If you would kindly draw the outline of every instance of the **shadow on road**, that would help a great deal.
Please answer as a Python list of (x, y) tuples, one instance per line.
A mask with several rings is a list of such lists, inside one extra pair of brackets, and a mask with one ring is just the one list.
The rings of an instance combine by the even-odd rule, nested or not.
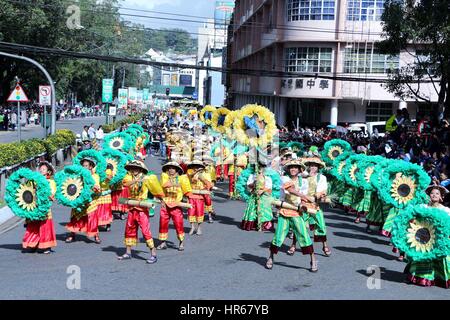
[(21, 251), (23, 250), (22, 245), (23, 244), (19, 244), (18, 243), (14, 244), (8, 244), (0, 245), (0, 249), (14, 250)]
[(239, 228), (240, 228), (241, 224), (241, 221), (237, 221), (230, 217), (218, 215), (215, 216), (215, 221), (219, 222), (220, 224), (233, 225)]
[[(117, 255), (115, 256), (118, 257), (126, 253), (126, 249), (123, 247), (107, 246), (109, 247), (104, 247), (103, 246), (102, 251), (109, 252), (113, 252)], [(147, 259), (136, 254), (137, 253), (145, 253), (149, 254), (150, 253), (145, 251), (133, 249), (132, 252), (132, 257), (141, 260), (147, 260)]]
[[(407, 283), (406, 277), (404, 273), (402, 272), (391, 270), (387, 270), (386, 268), (382, 267), (380, 268), (381, 276), (381, 280), (384, 280), (397, 283)], [(372, 276), (374, 274), (372, 273), (367, 273), (367, 270), (359, 270), (355, 271), (357, 272), (368, 277)]]
[(389, 241), (376, 238), (366, 235), (362, 235), (350, 233), (342, 232), (333, 232), (333, 234), (339, 237), (362, 240), (366, 241), (370, 241), (375, 244), (386, 245), (387, 247), (390, 243)]
[[(254, 262), (264, 267), (265, 267), (267, 259), (267, 257), (262, 257), (251, 254), (246, 253), (242, 253), (241, 255), (240, 253), (240, 259), (235, 259), (238, 261), (245, 261)], [(276, 262), (276, 255), (274, 258), (274, 266), (276, 265), (288, 268), (310, 270), (307, 268), (287, 264), (284, 262)]]
[(350, 247), (346, 247), (336, 246), (338, 247), (334, 247), (334, 249), (341, 251), (352, 253), (363, 254), (380, 257), (387, 260), (395, 260), (398, 259), (394, 256), (390, 254), (383, 252), (364, 247), (356, 247), (354, 248)]

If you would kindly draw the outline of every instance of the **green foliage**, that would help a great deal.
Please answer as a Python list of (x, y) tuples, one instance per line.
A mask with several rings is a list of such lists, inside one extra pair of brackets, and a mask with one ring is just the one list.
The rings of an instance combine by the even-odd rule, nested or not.
[[(400, 51), (406, 50), (408, 54), (407, 62), (403, 61), (403, 65), (398, 72), (390, 73), (389, 80), (386, 86), (389, 91), (404, 99), (411, 98), (423, 102), (431, 102), (428, 91), (421, 93), (415, 85), (411, 86), (411, 81), (418, 81), (420, 86), (420, 82), (434, 81), (433, 87), (438, 97), (438, 103), (442, 109), (445, 105), (446, 114), (449, 115), (450, 105), (450, 95), (447, 90), (450, 79), (450, 13), (448, 0), (430, 0), (409, 1), (387, 0), (382, 17), (383, 23), (383, 31), (386, 39), (377, 44), (383, 53), (394, 55), (398, 55)], [(417, 50), (421, 51), (419, 55), (416, 54)]]
[(55, 135), (50, 136), (46, 139), (32, 139), (24, 141), (4, 144), (0, 144), (0, 168), (16, 165), (35, 157), (43, 153), (47, 153), (48, 157), (52, 155), (59, 149), (75, 144), (75, 134), (69, 130), (58, 130)]
[[(73, 3), (63, 0), (52, 0), (14, 1), (0, 0), (0, 41), (88, 53), (108, 56), (141, 57), (151, 48), (164, 51), (170, 50), (180, 53), (195, 53), (196, 49), (190, 36), (186, 31), (178, 30), (173, 32), (145, 29), (143, 24), (131, 23), (122, 19), (118, 8), (120, 4), (120, 0), (105, 0), (100, 2), (95, 0), (80, 0)], [(83, 98), (83, 102), (87, 104), (99, 103), (101, 96), (102, 78), (111, 77), (113, 66), (111, 62), (82, 59), (70, 59), (53, 56), (29, 56), (41, 63), (52, 76), (56, 84), (57, 99), (67, 99), (74, 93)], [(0, 87), (3, 92), (3, 97), (7, 97), (14, 83), (14, 77), (19, 74), (30, 99), (37, 99), (37, 88), (44, 80), (41, 74), (27, 63), (0, 57)], [(146, 84), (145, 79), (141, 78), (139, 66), (126, 63), (115, 63), (115, 91), (119, 88), (125, 71), (125, 86), (136, 86), (141, 79), (141, 84)], [(71, 4), (78, 6), (80, 10), (82, 29), (70, 28), (66, 25), (73, 13), (67, 10)]]
[(104, 124), (103, 129), (105, 133), (110, 133), (115, 130), (119, 129), (122, 125), (128, 124), (132, 124), (138, 121), (142, 120), (142, 119), (145, 114), (145, 113), (141, 114), (138, 114), (130, 116), (114, 123), (114, 124), (105, 125)]

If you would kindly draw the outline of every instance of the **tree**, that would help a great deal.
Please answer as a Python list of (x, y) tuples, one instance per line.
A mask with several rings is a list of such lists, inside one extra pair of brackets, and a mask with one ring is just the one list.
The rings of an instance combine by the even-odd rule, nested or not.
[[(382, 17), (384, 36), (387, 38), (379, 43), (380, 49), (385, 53), (394, 55), (405, 50), (413, 58), (397, 72), (390, 74), (387, 89), (402, 98), (412, 98), (416, 100), (431, 103), (430, 99), (420, 89), (426, 81), (431, 83), (438, 96), (439, 111), (444, 113), (445, 118), (450, 115), (450, 88), (449, 84), (450, 76), (450, 6), (448, 0), (386, 0)], [(415, 80), (416, 84), (412, 84)]]

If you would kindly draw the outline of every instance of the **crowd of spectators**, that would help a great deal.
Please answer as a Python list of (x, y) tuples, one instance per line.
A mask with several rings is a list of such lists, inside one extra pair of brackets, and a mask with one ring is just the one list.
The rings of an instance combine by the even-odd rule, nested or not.
[(445, 119), (432, 119), (432, 117), (424, 117), (415, 122), (410, 121), (408, 114), (400, 111), (396, 115), (391, 129), (381, 134), (368, 134), (367, 132), (359, 131), (342, 130), (334, 127), (318, 128), (302, 128), (296, 129), (280, 128), (280, 140), (302, 142), (306, 148), (315, 145), (321, 147), (329, 140), (339, 138), (348, 141), (353, 147), (355, 152), (365, 153), (369, 155), (380, 155), (390, 159), (399, 159), (420, 165), (430, 176), (435, 183), (440, 184), (450, 190), (450, 128), (449, 121)]

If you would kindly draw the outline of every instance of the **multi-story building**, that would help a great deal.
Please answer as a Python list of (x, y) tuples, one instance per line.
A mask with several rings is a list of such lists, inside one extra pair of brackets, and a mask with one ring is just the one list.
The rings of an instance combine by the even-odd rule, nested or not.
[[(170, 96), (175, 97), (185, 97), (192, 98), (195, 92), (196, 80), (196, 73), (195, 69), (181, 69), (177, 67), (159, 67), (149, 66), (145, 68), (145, 72), (149, 74), (151, 79), (150, 83), (153, 93), (164, 95), (168, 87), (170, 90)], [(188, 65), (196, 65), (196, 55), (184, 55), (172, 53), (164, 53), (151, 49), (144, 56), (151, 61), (177, 64)]]
[[(428, 112), (431, 106), (412, 101), (403, 101), (387, 91), (383, 85), (389, 73), (413, 60), (417, 53), (413, 46), (406, 52), (400, 52), (395, 56), (382, 55), (375, 44), (382, 39), (381, 16), (383, 12), (384, 0), (237, 0), (234, 13), (234, 25), (227, 49), (232, 51), (229, 66), (236, 70), (243, 69), (262, 70), (267, 73), (245, 74), (234, 73), (228, 86), (233, 108), (239, 108), (248, 103), (256, 103), (268, 106), (276, 115), (278, 124), (291, 124), (299, 121), (304, 124), (369, 122), (386, 120), (398, 109), (407, 108), (413, 119), (418, 111)], [(432, 101), (437, 101), (437, 94), (430, 83), (420, 85), (420, 91)], [(359, 81), (342, 81), (351, 78)]]
[[(197, 65), (201, 66), (223, 68), (223, 60), (226, 50), (224, 50), (227, 45), (228, 26), (231, 18), (234, 6), (234, 1), (215, 1), (215, 19), (208, 19), (206, 23), (198, 30), (198, 44)], [(225, 89), (221, 73), (215, 72), (211, 72), (201, 69), (198, 73), (197, 86), (199, 89), (198, 96), (198, 100), (201, 105), (211, 104), (217, 106), (223, 105), (225, 100)]]

